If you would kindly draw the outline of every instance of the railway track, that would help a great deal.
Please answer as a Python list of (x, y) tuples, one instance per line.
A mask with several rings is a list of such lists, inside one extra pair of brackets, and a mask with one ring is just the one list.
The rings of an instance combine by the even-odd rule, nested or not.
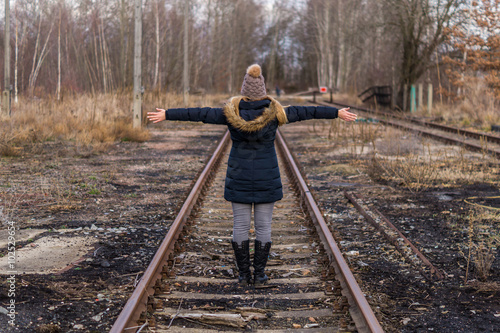
[(112, 328), (110, 332), (197, 332), (240, 331), (245, 328), (262, 332), (283, 332), (288, 330), (314, 332), (356, 331), (361, 332), (383, 332), (381, 326), (355, 280), (317, 206), (282, 136), (277, 132), (277, 143), (281, 168), (287, 171), (288, 177), (282, 177), (285, 197), (277, 203), (273, 219), (273, 244), (267, 270), (271, 280), (264, 288), (242, 287), (237, 284), (234, 260), (230, 243), (232, 224), (231, 205), (223, 199), (225, 163), (221, 163), (228, 149), (229, 137), (227, 132), (197, 181), (149, 266)]
[(339, 103), (331, 103), (315, 101), (309, 101), (318, 105), (348, 107), (364, 115), (368, 115), (374, 117), (380, 122), (394, 127), (420, 133), (418, 134), (450, 144), (462, 146), (470, 150), (482, 152), (500, 158), (500, 136), (493, 135), (471, 131), (427, 121), (420, 119), (392, 113)]

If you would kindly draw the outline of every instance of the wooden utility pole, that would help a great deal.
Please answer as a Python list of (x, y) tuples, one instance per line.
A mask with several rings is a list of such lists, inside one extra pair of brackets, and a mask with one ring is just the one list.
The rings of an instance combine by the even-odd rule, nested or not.
[(4, 42), (5, 40), (4, 49), (4, 86), (2, 106), (3, 111), (4, 115), (9, 116), (11, 111), (10, 90), (10, 9), (10, 0), (5, 0), (5, 35)]
[(188, 26), (189, 4), (189, 0), (185, 0), (184, 5), (185, 3), (184, 10), (184, 60), (183, 67), (184, 65), (183, 72), (183, 96), (184, 106), (187, 107), (189, 102), (189, 83), (188, 60)]
[(134, 112), (133, 117), (133, 127), (138, 128), (142, 127), (142, 101), (141, 74), (141, 60), (142, 46), (141, 48), (142, 40), (142, 0), (135, 0), (135, 31), (134, 54), (134, 85), (133, 108)]

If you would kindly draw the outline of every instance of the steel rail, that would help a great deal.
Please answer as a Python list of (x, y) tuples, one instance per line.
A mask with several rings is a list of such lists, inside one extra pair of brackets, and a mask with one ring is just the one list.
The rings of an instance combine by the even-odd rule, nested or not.
[[(340, 281), (344, 294), (348, 299), (350, 305), (349, 310), (359, 332), (384, 332), (379, 322), (373, 312), (344, 258), (317, 205), (305, 181), (300, 172), (300, 170), (281, 133), (277, 131), (277, 141), (278, 149), (286, 162), (291, 179), (295, 181), (295, 185), (313, 221), (319, 236), (322, 241), (326, 251), (330, 257), (330, 261), (334, 267), (336, 274), (336, 278)], [(344, 291), (349, 289), (349, 293)]]
[(177, 239), (200, 196), (201, 191), (207, 184), (213, 175), (212, 170), (217, 167), (229, 142), (229, 131), (226, 131), (214, 153), (200, 175), (170, 228), (141, 279), (138, 285), (130, 297), (119, 315), (110, 331), (111, 333), (134, 332), (138, 329), (137, 322), (140, 316), (147, 308), (148, 297), (154, 294), (154, 286), (157, 280), (161, 277), (163, 267), (166, 265), (169, 254), (173, 252), (174, 248), (174, 244)]
[(358, 106), (352, 106), (337, 102), (331, 103), (323, 102), (326, 104), (333, 104), (345, 107), (350, 107), (362, 111), (369, 113), (372, 113), (384, 116), (391, 117), (407, 121), (413, 122), (413, 123), (432, 128), (434, 128), (464, 136), (480, 140), (481, 139), (486, 140), (489, 142), (500, 144), (500, 136), (477, 132), (468, 130), (446, 125), (434, 123), (420, 119), (412, 117), (405, 116), (398, 114), (394, 114), (387, 112), (378, 110), (374, 110)]
[(415, 124), (426, 127), (438, 129), (442, 131), (453, 133), (465, 137), (481, 140), (484, 144), (478, 144), (471, 142), (467, 142), (448, 136), (440, 135), (424, 129), (420, 129), (405, 125), (391, 120), (379, 117), (376, 119), (380, 122), (394, 127), (416, 132), (424, 136), (447, 143), (457, 145), (461, 145), (472, 151), (485, 152), (500, 159), (500, 150), (496, 149), (491, 149), (486, 146), (487, 142), (500, 143), (500, 138), (495, 136), (475, 132), (461, 129), (444, 125), (436, 124), (415, 119), (394, 115), (384, 112), (369, 109), (357, 106), (352, 106), (340, 103), (330, 103), (314, 101), (309, 101), (319, 105), (329, 106), (336, 105), (343, 107), (349, 107), (352, 109), (385, 117), (395, 118), (404, 121), (408, 121)]
[[(414, 244), (410, 242), (394, 224), (390, 222), (388, 218), (384, 215), (376, 208), (371, 208), (375, 214), (377, 214), (386, 225), (395, 232), (403, 241), (406, 245), (410, 247), (413, 253), (420, 258), (420, 259), (425, 265), (429, 267), (431, 274), (435, 274), (439, 280), (444, 278), (442, 273), (418, 250)], [(358, 200), (364, 199), (358, 194), (354, 193), (350, 193), (344, 189), (344, 195), (354, 206), (367, 220), (371, 224), (389, 240), (398, 250), (403, 256), (407, 256), (406, 255), (399, 245), (397, 239), (389, 235), (361, 205)], [(419, 269), (424, 276), (427, 275)]]

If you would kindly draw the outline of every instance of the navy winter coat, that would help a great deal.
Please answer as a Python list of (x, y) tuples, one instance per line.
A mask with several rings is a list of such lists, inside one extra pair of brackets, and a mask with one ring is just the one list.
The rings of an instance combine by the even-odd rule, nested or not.
[[(233, 142), (228, 161), (224, 196), (226, 200), (239, 203), (268, 203), (280, 200), (283, 196), (282, 185), (274, 143), (279, 120), (275, 117), (264, 122), (259, 130), (245, 131), (236, 126), (234, 120), (234, 115), (228, 118), (227, 110), (220, 108), (205, 108), (182, 108), (166, 110), (166, 120), (199, 121), (206, 123), (227, 125)], [(284, 109), (288, 123), (311, 119), (332, 119), (338, 117), (338, 109), (333, 107), (315, 106), (289, 106)], [(239, 103), (239, 117), (244, 120), (243, 123), (254, 120), (270, 110), (271, 100), (267, 99), (256, 101), (246, 101), (242, 99)], [(238, 117), (238, 110), (235, 116)]]

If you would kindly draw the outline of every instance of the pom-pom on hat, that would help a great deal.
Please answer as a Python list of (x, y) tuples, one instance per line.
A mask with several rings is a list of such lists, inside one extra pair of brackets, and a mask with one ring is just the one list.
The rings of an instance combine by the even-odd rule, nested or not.
[(254, 64), (248, 67), (244, 78), (241, 90), (242, 95), (255, 100), (260, 99), (266, 96), (267, 94), (265, 83), (261, 68), (258, 64)]

